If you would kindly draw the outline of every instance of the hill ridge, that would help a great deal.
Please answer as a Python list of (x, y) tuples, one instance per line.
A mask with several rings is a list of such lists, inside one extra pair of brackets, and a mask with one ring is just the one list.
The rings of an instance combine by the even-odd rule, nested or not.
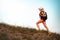
[(4, 23), (0, 23), (0, 40), (60, 40), (60, 34), (52, 33), (51, 36), (49, 36), (47, 35), (47, 31), (43, 30), (39, 31), (35, 29), (31, 28), (24, 28), (20, 26), (17, 26), (17, 27), (13, 25), (9, 25)]

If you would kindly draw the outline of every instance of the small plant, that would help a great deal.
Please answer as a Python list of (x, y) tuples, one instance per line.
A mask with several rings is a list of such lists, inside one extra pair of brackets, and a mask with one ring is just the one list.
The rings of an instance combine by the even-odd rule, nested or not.
[(1, 33), (0, 31), (0, 40), (9, 40), (9, 39), (6, 33)]
[(19, 38), (14, 38), (11, 40), (22, 40)]

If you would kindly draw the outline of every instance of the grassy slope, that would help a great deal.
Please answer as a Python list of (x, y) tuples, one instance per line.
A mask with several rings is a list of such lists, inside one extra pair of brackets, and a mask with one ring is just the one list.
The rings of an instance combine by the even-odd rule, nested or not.
[(60, 35), (55, 33), (53, 33), (49, 36), (47, 35), (47, 31), (43, 30), (39, 31), (35, 29), (29, 28), (23, 28), (20, 26), (15, 27), (17, 26), (15, 26), (2, 23), (0, 23), (0, 40), (60, 40)]

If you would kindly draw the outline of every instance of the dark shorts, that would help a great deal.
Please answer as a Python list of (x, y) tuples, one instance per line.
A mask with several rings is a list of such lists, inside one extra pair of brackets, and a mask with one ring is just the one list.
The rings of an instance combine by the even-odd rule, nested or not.
[(46, 18), (41, 18), (41, 20), (46, 21)]

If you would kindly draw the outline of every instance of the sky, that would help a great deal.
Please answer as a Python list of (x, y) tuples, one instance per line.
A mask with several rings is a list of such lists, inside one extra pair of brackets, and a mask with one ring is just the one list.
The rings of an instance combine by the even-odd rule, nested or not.
[[(7, 23), (8, 24), (21, 26), (30, 28), (34, 28), (37, 29), (36, 22), (41, 19), (39, 17), (39, 12), (38, 8), (43, 7), (41, 8), (45, 8), (43, 9), (47, 12), (48, 18), (46, 22), (47, 22), (47, 25), (50, 31), (53, 32), (60, 33), (60, 0), (0, 0), (0, 22)], [(40, 28), (46, 30), (41, 22), (40, 27)]]

